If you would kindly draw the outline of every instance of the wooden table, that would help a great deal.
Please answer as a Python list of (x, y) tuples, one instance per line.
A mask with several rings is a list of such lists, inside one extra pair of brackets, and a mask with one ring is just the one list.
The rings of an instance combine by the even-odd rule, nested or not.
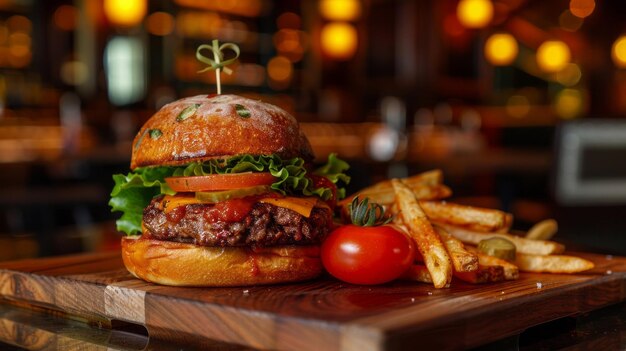
[(306, 283), (257, 287), (199, 289), (166, 287), (146, 283), (133, 278), (125, 271), (118, 253), (104, 253), (0, 263), (0, 293), (6, 301), (58, 311), (67, 316), (105, 327), (110, 327), (129, 322), (145, 326), (151, 338), (200, 347), (215, 347), (215, 340), (258, 348), (293, 350), (390, 350), (413, 348), (416, 344), (425, 349), (456, 349), (473, 347), (518, 334), (529, 327), (561, 318), (599, 309), (626, 300), (626, 258), (586, 254), (579, 254), (597, 263), (595, 270), (577, 275), (524, 274), (516, 281), (485, 285), (471, 285), (457, 282), (449, 289), (436, 290), (429, 285), (409, 282), (398, 282), (382, 286), (364, 287), (341, 283), (327, 277)]

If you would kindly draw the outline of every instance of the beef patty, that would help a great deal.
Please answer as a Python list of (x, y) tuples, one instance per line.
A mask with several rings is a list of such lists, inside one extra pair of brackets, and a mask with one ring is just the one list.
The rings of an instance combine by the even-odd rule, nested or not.
[(210, 221), (204, 213), (214, 205), (208, 204), (192, 204), (184, 206), (184, 212), (180, 209), (181, 215), (174, 219), (164, 213), (159, 204), (161, 198), (156, 198), (144, 209), (143, 222), (146, 231), (145, 235), (154, 239), (190, 243), (202, 246), (270, 246), (295, 244), (300, 245), (319, 244), (332, 228), (332, 214), (330, 208), (315, 207), (308, 218), (292, 210), (260, 202), (255, 203), (250, 211), (242, 220), (236, 222)]

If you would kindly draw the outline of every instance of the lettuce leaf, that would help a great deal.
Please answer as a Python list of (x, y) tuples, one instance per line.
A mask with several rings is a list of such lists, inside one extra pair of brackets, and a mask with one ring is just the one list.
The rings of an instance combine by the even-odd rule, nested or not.
[[(116, 221), (117, 229), (129, 235), (139, 234), (142, 230), (141, 225), (143, 210), (150, 202), (153, 197), (163, 194), (172, 195), (176, 193), (165, 183), (164, 178), (172, 176), (194, 176), (249, 172), (269, 172), (278, 179), (271, 186), (274, 191), (287, 195), (317, 196), (324, 200), (328, 200), (332, 195), (332, 190), (324, 187), (315, 188), (312, 182), (306, 175), (305, 161), (300, 158), (284, 160), (275, 155), (254, 156), (250, 155), (242, 155), (223, 160), (211, 160), (203, 162), (196, 162), (183, 166), (145, 167), (136, 169), (126, 175), (118, 174), (112, 176), (115, 184), (111, 194), (110, 206), (113, 212), (122, 212), (121, 218)], [(344, 172), (350, 167), (346, 162), (337, 158), (335, 154), (330, 154), (327, 163), (313, 172), (314, 174), (324, 176), (336, 184), (340, 182), (347, 184), (350, 179)], [(338, 187), (338, 197), (343, 199), (346, 190), (342, 187)]]

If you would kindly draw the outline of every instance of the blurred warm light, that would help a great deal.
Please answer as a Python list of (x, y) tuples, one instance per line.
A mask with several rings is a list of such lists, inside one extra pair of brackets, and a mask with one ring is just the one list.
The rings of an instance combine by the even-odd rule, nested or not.
[(573, 32), (577, 31), (581, 27), (583, 23), (583, 19), (579, 17), (573, 15), (570, 10), (564, 10), (559, 17), (559, 24), (561, 28), (567, 31)]
[(293, 71), (292, 63), (285, 57), (281, 56), (277, 56), (269, 60), (267, 67), (267, 73), (270, 79), (279, 82), (287, 82), (291, 79)]
[(323, 17), (330, 20), (343, 21), (351, 21), (356, 19), (360, 16), (361, 12), (361, 6), (358, 0), (321, 0), (319, 5), (320, 11)]
[(324, 25), (322, 29), (321, 34), (321, 42), (322, 48), (326, 54), (333, 58), (343, 60), (351, 58), (356, 52), (358, 41), (356, 29), (351, 24), (340, 22), (335, 22)]
[(9, 37), (9, 31), (7, 27), (1, 23), (0, 24), (0, 45), (2, 45), (6, 43)]
[(88, 69), (87, 65), (83, 62), (79, 61), (65, 61), (61, 67), (60, 76), (63, 82), (69, 85), (74, 85), (76, 86), (84, 83), (88, 78)]
[(517, 42), (513, 36), (506, 33), (498, 33), (490, 36), (487, 40), (485, 46), (485, 56), (490, 63), (494, 65), (508, 65), (512, 63), (517, 56), (519, 50)]
[(278, 29), (299, 29), (301, 26), (301, 19), (299, 15), (295, 13), (291, 12), (285, 12), (280, 15), (276, 21)]
[(482, 28), (489, 24), (492, 19), (494, 10), (492, 2), (489, 0), (460, 0), (457, 6), (457, 15), (461, 24), (469, 28)]
[(526, 96), (522, 95), (513, 95), (507, 99), (506, 105), (505, 109), (509, 115), (516, 118), (520, 118), (524, 117), (529, 114), (530, 108), (530, 104), (529, 100)]
[(198, 38), (213, 37), (217, 36), (221, 28), (226, 27), (227, 20), (221, 18), (219, 14), (212, 12), (180, 11), (176, 16), (176, 29), (179, 34), (185, 37), (193, 37)]
[(217, 1), (197, 0), (175, 0), (175, 3), (184, 7), (189, 7), (215, 11), (249, 17), (255, 17), (261, 14), (262, 11), (267, 8), (261, 0), (221, 0)]
[(109, 21), (116, 25), (132, 27), (140, 23), (145, 15), (147, 8), (146, 0), (104, 0), (104, 11)]
[(571, 56), (569, 48), (563, 41), (552, 40), (554, 41), (546, 41), (539, 46), (536, 57), (538, 65), (543, 71), (551, 73), (557, 72), (565, 68), (568, 63), (569, 63)]
[(15, 32), (17, 33), (12, 33), (9, 37), (9, 43), (11, 46), (15, 45), (19, 45), (23, 46), (30, 47), (31, 43), (31, 36), (28, 34), (20, 32)]
[(78, 11), (75, 6), (67, 5), (62, 5), (55, 11), (53, 16), (54, 20), (54, 24), (59, 28), (66, 31), (70, 31), (75, 29), (77, 25), (78, 15)]
[(164, 12), (155, 12), (147, 17), (146, 22), (146, 28), (148, 32), (154, 35), (161, 36), (165, 36), (171, 34), (174, 28), (174, 19), (172, 15), (168, 13)]
[(443, 24), (444, 31), (451, 37), (457, 37), (461, 35), (465, 32), (465, 27), (462, 26), (458, 19), (456, 15), (452, 14), (448, 14), (444, 19)]
[(306, 44), (307, 38), (305, 33), (301, 31), (292, 29), (281, 29), (273, 35), (273, 40), (274, 44), (279, 54), (286, 57), (293, 62), (297, 62), (301, 60), (303, 56)]
[(626, 35), (622, 35), (615, 41), (612, 47), (612, 57), (614, 62), (617, 67), (622, 68), (626, 68)]
[(31, 20), (24, 16), (20, 15), (13, 15), (7, 19), (6, 23), (9, 31), (15, 32), (19, 32), (30, 33), (32, 29), (32, 24)]
[(570, 5), (569, 5), (571, 13), (576, 16), (580, 18), (585, 18), (592, 14), (595, 8), (595, 0), (570, 0)]
[(554, 106), (556, 112), (558, 116), (564, 119), (570, 119), (578, 117), (583, 111), (583, 97), (581, 91), (574, 89), (564, 89), (558, 93), (555, 99)]
[(570, 63), (565, 66), (565, 68), (560, 71), (556, 73), (556, 80), (561, 84), (568, 87), (576, 85), (580, 81), (582, 74), (580, 67), (574, 63)]

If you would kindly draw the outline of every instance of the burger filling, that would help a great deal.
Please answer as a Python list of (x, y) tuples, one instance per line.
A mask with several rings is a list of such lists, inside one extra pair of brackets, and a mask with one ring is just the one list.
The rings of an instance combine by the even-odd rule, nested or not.
[(190, 243), (203, 246), (253, 246), (296, 245), (319, 244), (328, 233), (332, 225), (332, 211), (326, 206), (314, 206), (307, 217), (293, 210), (268, 203), (259, 202), (259, 197), (248, 197), (215, 204), (189, 204), (177, 207), (168, 211), (164, 210), (162, 197), (156, 197), (145, 209), (143, 215), (143, 223), (146, 230), (143, 235), (154, 239)]

